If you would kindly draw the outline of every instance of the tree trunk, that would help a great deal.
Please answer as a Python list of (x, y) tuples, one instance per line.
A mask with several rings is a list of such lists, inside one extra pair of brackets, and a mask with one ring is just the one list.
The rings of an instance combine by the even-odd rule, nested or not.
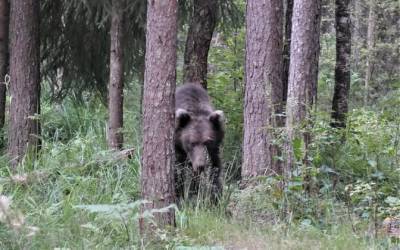
[(365, 84), (364, 105), (368, 105), (369, 95), (369, 90), (370, 86), (373, 67), (372, 63), (374, 51), (375, 43), (375, 36), (376, 18), (376, 14), (375, 10), (376, 6), (375, 0), (370, 0), (369, 3), (368, 27), (367, 34), (367, 56), (366, 69)]
[[(292, 142), (297, 137), (294, 131), (308, 123), (309, 114), (308, 112), (312, 105), (316, 97), (317, 82), (318, 74), (319, 45), (320, 21), (320, 10), (321, 4), (320, 0), (294, 0), (292, 24), (291, 50), (290, 55), (291, 55), (289, 75), (286, 125), (288, 140), (286, 148), (287, 160), (284, 172), (285, 176), (289, 177), (293, 166), (295, 163), (295, 159)], [(306, 134), (302, 134), (305, 148), (302, 149), (306, 152), (307, 145), (310, 137)]]
[(10, 11), (11, 16), (10, 23), (10, 39), (11, 43), (10, 72), (11, 79), (10, 88), (11, 101), (10, 105), (9, 142), (8, 152), (11, 159), (11, 165), (15, 168), (25, 154), (29, 151), (35, 152), (40, 143), (39, 137), (40, 131), (40, 124), (37, 116), (40, 112), (40, 55), (39, 32), (39, 1), (35, 0), (12, 0)]
[(361, 0), (354, 0), (353, 3), (354, 10), (353, 13), (353, 19), (352, 23), (354, 23), (354, 25), (352, 25), (353, 29), (352, 34), (352, 48), (353, 52), (352, 52), (354, 60), (354, 66), (353, 71), (360, 72), (360, 62), (361, 58), (360, 54), (360, 50), (362, 46), (361, 28), (362, 8), (361, 4)]
[(268, 175), (273, 174), (279, 171), (275, 166), (274, 158), (277, 154), (276, 149), (272, 146), (271, 142), (273, 138), (271, 128), (276, 127), (275, 112), (280, 110), (282, 98), (282, 50), (283, 6), (281, 0), (247, 0), (246, 21), (246, 79), (244, 109), (244, 135), (242, 177), (248, 177), (266, 174)]
[(191, 20), (187, 37), (185, 51), (184, 55), (183, 82), (186, 83), (190, 82), (199, 83), (207, 90), (207, 61), (209, 48), (216, 23), (218, 6), (217, 4), (217, 0), (195, 0), (194, 3), (193, 15)]
[(333, 121), (332, 125), (335, 127), (346, 127), (346, 117), (348, 110), (348, 100), (350, 85), (350, 80), (351, 74), (350, 70), (351, 40), (351, 24), (349, 6), (350, 0), (336, 0), (336, 9), (335, 13), (336, 27), (336, 57), (335, 80), (335, 85), (332, 106), (332, 117)]
[(109, 93), (108, 104), (109, 112), (108, 135), (108, 142), (109, 148), (118, 150), (122, 148), (123, 144), (123, 97), (124, 75), (123, 47), (124, 39), (123, 35), (124, 33), (124, 12), (125, 0), (113, 0), (112, 3), (111, 24), (110, 33), (111, 38), (110, 59), (110, 68)]
[[(8, 0), (0, 0), (0, 131), (3, 129), (5, 120), (6, 93), (6, 79), (5, 79), (8, 69), (8, 61), (9, 57), (8, 48), (8, 41), (9, 19), (9, 5)], [(2, 145), (3, 138), (0, 138), (0, 145)]]
[[(174, 158), (174, 149), (173, 145), (174, 129), (174, 98), (176, 79), (176, 75), (177, 5), (177, 0), (148, 0), (147, 13), (146, 51), (145, 60), (145, 79), (143, 105), (143, 141), (142, 164), (141, 178), (142, 196), (143, 199), (150, 202), (145, 204), (143, 209), (157, 209), (166, 207), (175, 202), (175, 194), (173, 178)], [(154, 220), (158, 226), (162, 227), (166, 225), (174, 225), (174, 211), (170, 208), (168, 212), (158, 213), (154, 214)], [(147, 231), (147, 224), (142, 218), (140, 222), (142, 232)]]
[(282, 78), (283, 92), (283, 105), (286, 105), (287, 98), (288, 84), (289, 73), (290, 57), (290, 45), (291, 41), (292, 25), (293, 4), (293, 0), (287, 0), (286, 3), (285, 24), (285, 36), (283, 52), (283, 74)]

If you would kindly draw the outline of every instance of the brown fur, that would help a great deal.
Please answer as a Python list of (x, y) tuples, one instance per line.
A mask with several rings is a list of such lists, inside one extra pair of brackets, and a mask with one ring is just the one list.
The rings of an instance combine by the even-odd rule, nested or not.
[[(183, 195), (183, 188), (181, 182), (185, 179), (179, 166), (183, 166), (185, 162), (189, 162), (195, 175), (198, 175), (208, 167), (211, 167), (210, 176), (213, 187), (211, 196), (214, 200), (219, 196), (222, 191), (221, 181), (220, 183), (221, 163), (219, 152), (219, 148), (222, 142), (224, 136), (223, 123), (223, 112), (214, 110), (210, 103), (209, 98), (207, 93), (200, 85), (188, 83), (178, 88), (176, 92), (176, 115), (175, 138), (175, 145), (177, 164), (176, 178), (177, 186), (177, 194), (180, 199)], [(211, 164), (208, 164), (208, 157)]]

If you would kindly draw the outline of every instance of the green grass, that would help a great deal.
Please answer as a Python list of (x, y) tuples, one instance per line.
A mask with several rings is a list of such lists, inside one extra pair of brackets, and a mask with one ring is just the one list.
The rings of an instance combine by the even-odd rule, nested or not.
[(352, 249), (365, 249), (365, 246), (354, 237), (347, 235), (344, 231), (337, 235), (325, 235), (318, 230), (308, 229), (293, 228), (285, 230), (279, 225), (269, 228), (262, 228), (254, 226), (244, 226), (238, 222), (228, 220), (224, 218), (222, 219), (206, 213), (199, 214), (191, 220), (192, 224), (185, 232), (189, 237), (195, 238), (198, 245), (220, 245), (237, 249), (317, 249), (325, 249), (329, 246), (334, 246), (342, 249), (340, 240), (345, 243), (354, 242), (353, 246), (361, 246)]
[[(8, 183), (3, 181), (1, 185), (3, 194), (12, 197), (13, 203), (12, 207), (13, 211), (19, 210), (24, 216), (26, 221), (26, 226), (34, 226), (40, 229), (32, 238), (27, 236), (27, 232), (14, 230), (5, 224), (0, 224), (0, 249), (52, 249), (56, 247), (64, 247), (74, 249), (98, 249), (138, 248), (140, 244), (140, 238), (137, 229), (137, 210), (133, 210), (125, 219), (100, 213), (91, 213), (84, 209), (75, 208), (79, 205), (98, 204), (125, 204), (138, 200), (138, 174), (135, 160), (128, 162), (99, 166), (95, 165), (73, 169), (61, 169), (56, 166), (49, 171), (49, 176), (44, 180), (37, 179), (26, 185)], [(224, 213), (222, 208), (208, 209), (200, 206), (195, 208), (189, 206), (178, 212), (178, 229), (172, 233), (160, 234), (162, 245), (165, 249), (180, 246), (221, 246), (233, 249), (350, 249), (381, 249), (382, 242), (367, 241), (362, 232), (353, 233), (350, 224), (333, 225), (328, 230), (294, 223), (290, 225), (282, 223), (271, 226), (261, 226), (247, 222), (237, 221)], [(152, 245), (148, 245), (147, 249), (153, 249)]]
[[(76, 208), (77, 205), (92, 204), (104, 204), (127, 203), (138, 199), (138, 165), (136, 160), (107, 162), (107, 159), (112, 157), (110, 152), (99, 150), (96, 146), (98, 142), (89, 138), (73, 140), (66, 144), (45, 145), (41, 157), (36, 162), (25, 162), (26, 168), (24, 172), (31, 176), (26, 183), (15, 184), (6, 177), (2, 178), (1, 188), (4, 195), (12, 198), (13, 202), (12, 208), (19, 211), (25, 216), (26, 224), (37, 227), (41, 230), (32, 238), (26, 238), (23, 234), (9, 230), (2, 224), (0, 228), (0, 248), (17, 247), (25, 246), (36, 249), (49, 249), (66, 246), (74, 248), (93, 248), (97, 246), (111, 246), (125, 245), (127, 239), (121, 224), (104, 220), (99, 220), (93, 215)], [(3, 172), (2, 176), (9, 175)], [(12, 239), (17, 236), (18, 240)]]
[[(13, 201), (4, 221), (4, 211), (0, 210), (0, 249), (51, 249), (58, 248), (81, 249), (224, 249), (386, 249), (398, 247), (397, 243), (381, 235), (375, 239), (368, 229), (368, 220), (364, 221), (353, 213), (354, 221), (350, 222), (343, 212), (346, 208), (342, 202), (337, 202), (331, 189), (327, 188), (329, 195), (307, 200), (295, 190), (290, 198), (295, 212), (295, 218), (287, 222), (279, 217), (280, 195), (269, 187), (249, 194), (259, 196), (241, 197), (241, 201), (248, 204), (239, 207), (249, 219), (226, 214), (229, 202), (223, 202), (217, 207), (204, 206), (202, 203), (186, 204), (177, 212), (177, 228), (171, 231), (159, 231), (155, 242), (144, 244), (141, 240), (137, 226), (138, 205), (133, 202), (140, 200), (139, 184), (140, 152), (136, 151), (132, 159), (114, 159), (113, 153), (107, 150), (105, 138), (105, 108), (98, 105), (73, 106), (68, 102), (56, 108), (49, 106), (43, 107), (43, 144), (40, 156), (36, 159), (27, 157), (19, 169), (20, 181), (11, 181), (6, 156), (0, 157), (0, 194), (8, 197)], [(137, 113), (127, 113), (126, 121), (128, 134), (128, 147), (139, 148), (138, 117)], [(251, 220), (255, 215), (250, 207), (270, 210), (274, 217), (274, 223), (258, 224)], [(237, 191), (236, 186), (228, 186), (226, 194)], [(362, 143), (364, 132), (358, 135), (357, 140)], [(23, 218), (22, 226), (14, 225)], [(369, 142), (372, 146), (380, 148), (373, 143)]]

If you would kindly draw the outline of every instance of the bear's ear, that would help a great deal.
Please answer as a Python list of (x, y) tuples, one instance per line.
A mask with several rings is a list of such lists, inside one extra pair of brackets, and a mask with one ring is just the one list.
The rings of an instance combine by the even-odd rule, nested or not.
[(222, 129), (224, 125), (224, 115), (223, 111), (219, 110), (217, 110), (215, 111), (209, 115), (209, 119), (211, 123), (215, 126), (216, 129)]
[(176, 124), (176, 128), (182, 128), (186, 126), (189, 122), (191, 118), (189, 113), (184, 109), (178, 108), (175, 112)]

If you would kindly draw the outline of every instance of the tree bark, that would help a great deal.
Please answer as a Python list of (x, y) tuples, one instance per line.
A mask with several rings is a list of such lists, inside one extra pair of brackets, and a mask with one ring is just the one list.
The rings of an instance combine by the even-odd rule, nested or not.
[(266, 174), (268, 175), (279, 172), (274, 161), (277, 154), (276, 150), (271, 143), (273, 138), (272, 129), (278, 125), (275, 118), (275, 112), (280, 111), (280, 107), (282, 100), (282, 64), (283, 6), (281, 0), (248, 0), (246, 14), (246, 79), (244, 109), (244, 135), (242, 176), (243, 178)]
[(40, 131), (40, 125), (39, 120), (36, 116), (40, 113), (40, 55), (39, 32), (39, 1), (35, 0), (12, 0), (10, 11), (11, 16), (10, 23), (10, 39), (11, 43), (10, 72), (11, 79), (10, 88), (10, 94), (11, 98), (10, 107), (9, 139), (8, 152), (11, 159), (11, 165), (14, 169), (28, 151), (36, 152), (40, 143), (39, 137)]
[[(292, 142), (297, 136), (294, 131), (308, 123), (309, 114), (309, 110), (314, 102), (316, 95), (318, 72), (319, 50), (320, 18), (321, 4), (320, 0), (294, 0), (292, 24), (291, 50), (290, 54), (291, 56), (289, 74), (288, 92), (286, 126), (287, 133), (286, 158), (286, 165), (284, 171), (285, 176), (290, 177), (292, 168), (295, 163), (295, 159)], [(304, 142), (304, 152), (306, 152), (309, 137), (306, 133), (302, 135)]]
[(336, 9), (335, 13), (336, 27), (336, 56), (335, 79), (334, 95), (332, 105), (332, 118), (333, 120), (332, 125), (335, 127), (346, 127), (346, 117), (348, 110), (348, 100), (350, 85), (350, 80), (351, 74), (350, 70), (351, 40), (351, 24), (349, 6), (350, 0), (336, 0)]
[[(145, 62), (145, 79), (143, 105), (143, 138), (142, 167), (141, 176), (142, 198), (150, 202), (144, 205), (143, 209), (157, 209), (166, 207), (175, 202), (174, 177), (173, 173), (174, 161), (174, 145), (173, 141), (174, 133), (174, 98), (176, 82), (176, 75), (177, 5), (177, 0), (148, 0), (147, 15), (146, 49)], [(170, 208), (167, 212), (159, 213), (155, 213), (154, 221), (161, 227), (168, 225), (174, 225), (174, 211)], [(150, 229), (142, 218), (140, 224), (143, 233)]]
[[(0, 0), (0, 131), (3, 129), (5, 121), (6, 96), (6, 76), (8, 69), (8, 62), (9, 58), (8, 47), (9, 13), (9, 4), (8, 0)], [(0, 137), (0, 141), (4, 140)], [(2, 145), (1, 141), (0, 145)]]
[(285, 26), (285, 37), (283, 51), (283, 74), (282, 78), (283, 92), (283, 105), (286, 105), (287, 98), (288, 84), (289, 75), (290, 55), (290, 48), (292, 29), (292, 24), (293, 4), (293, 0), (286, 0)]
[(123, 56), (124, 36), (123, 38), (124, 30), (124, 14), (125, 0), (113, 0), (112, 3), (111, 24), (110, 33), (111, 38), (110, 59), (110, 70), (109, 91), (108, 106), (109, 110), (108, 135), (108, 144), (110, 149), (120, 150), (123, 146), (123, 97), (124, 75), (124, 61)]
[(352, 25), (353, 29), (352, 36), (352, 52), (354, 60), (354, 66), (353, 71), (360, 72), (360, 61), (361, 59), (360, 52), (362, 45), (361, 28), (362, 8), (361, 4), (361, 0), (354, 0), (353, 3), (354, 10), (353, 13), (353, 19), (352, 23), (354, 23), (354, 25)]
[(208, 62), (207, 64), (208, 53), (215, 26), (216, 25), (218, 5), (217, 4), (217, 0), (195, 0), (194, 3), (193, 15), (191, 19), (186, 42), (184, 57), (183, 77), (184, 83), (192, 82), (201, 84), (207, 90), (207, 70)]
[(375, 38), (376, 16), (376, 4), (375, 0), (370, 0), (369, 3), (368, 27), (367, 34), (367, 54), (365, 84), (364, 105), (367, 105), (369, 100), (369, 92), (371, 81), (372, 72), (373, 66), (372, 60), (374, 52), (375, 42)]

